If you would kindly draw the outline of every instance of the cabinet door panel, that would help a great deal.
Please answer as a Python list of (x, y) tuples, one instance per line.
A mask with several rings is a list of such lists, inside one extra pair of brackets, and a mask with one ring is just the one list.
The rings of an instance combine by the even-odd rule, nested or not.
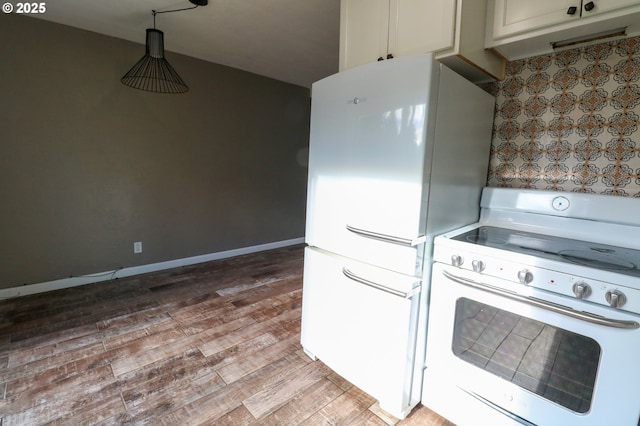
[[(502, 37), (566, 22), (580, 19), (581, 0), (539, 0), (535, 1), (523, 0), (495, 0), (495, 10), (493, 30), (494, 38), (498, 38)], [(570, 7), (576, 7), (576, 12), (572, 15), (566, 13)]]
[[(546, 45), (554, 41), (588, 35), (623, 27), (631, 27), (630, 32), (637, 26), (637, 17), (640, 12), (640, 1), (632, 0), (538, 0), (534, 2), (526, 0), (489, 0), (488, 28), (491, 32), (491, 36), (487, 38), (487, 46), (504, 46), (503, 43), (511, 43), (510, 39), (515, 41), (536, 38), (535, 42), (523, 46), (528, 51), (518, 51), (516, 47), (500, 48), (502, 54), (508, 58), (521, 57), (527, 55), (541, 54), (545, 49), (530, 47)], [(593, 3), (593, 8), (587, 12), (584, 6), (589, 3)], [(575, 8), (575, 13), (567, 14), (569, 8)]]
[(388, 44), (389, 0), (341, 0), (341, 28), (340, 41), (341, 45), (339, 63), (339, 69), (342, 70), (376, 61), (378, 57), (386, 58)]
[[(593, 0), (596, 6), (592, 10), (588, 12), (583, 7), (582, 16), (587, 17), (596, 14), (612, 11), (625, 7), (630, 6), (638, 6), (639, 3), (638, 0)], [(590, 0), (584, 0), (583, 3), (586, 3)]]
[(442, 0), (436, 1), (414, 0), (391, 0), (389, 16), (389, 52), (396, 57), (437, 51), (452, 48), (454, 43), (455, 27), (456, 2)]

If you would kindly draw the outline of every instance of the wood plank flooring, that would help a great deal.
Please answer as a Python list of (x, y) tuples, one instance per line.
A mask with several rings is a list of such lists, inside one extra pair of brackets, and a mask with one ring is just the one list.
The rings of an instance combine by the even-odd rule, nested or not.
[(13, 299), (0, 301), (0, 426), (21, 425), (354, 425), (454, 426), (421, 405), (400, 422), (379, 409), (374, 399), (334, 373), (320, 361), (313, 361), (305, 355), (299, 343), (303, 260), (303, 246), (295, 246), (159, 272)]

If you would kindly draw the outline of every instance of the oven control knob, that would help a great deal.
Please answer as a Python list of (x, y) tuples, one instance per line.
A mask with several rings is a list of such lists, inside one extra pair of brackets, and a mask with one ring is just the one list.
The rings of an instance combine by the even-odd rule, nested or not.
[(529, 270), (525, 269), (519, 271), (517, 277), (518, 275), (518, 279), (521, 284), (528, 284), (532, 282), (533, 280), (533, 275)]
[(615, 308), (622, 307), (626, 302), (626, 298), (625, 294), (617, 290), (612, 291), (606, 291), (605, 296), (606, 300), (610, 306)]
[(576, 282), (572, 287), (572, 289), (575, 295), (578, 299), (585, 299), (589, 297), (591, 295), (592, 291), (590, 287), (587, 283), (583, 282)]
[(464, 260), (462, 256), (458, 255), (452, 255), (451, 258), (451, 264), (458, 267), (462, 265), (464, 262)]
[(481, 273), (485, 268), (485, 264), (483, 261), (479, 260), (473, 260), (472, 263), (472, 268), (474, 272)]

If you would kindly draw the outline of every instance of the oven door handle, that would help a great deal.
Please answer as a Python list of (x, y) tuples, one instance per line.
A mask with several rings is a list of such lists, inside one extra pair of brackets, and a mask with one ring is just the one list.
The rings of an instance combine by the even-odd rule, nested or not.
[(445, 276), (449, 279), (460, 284), (486, 292), (530, 305), (536, 307), (595, 324), (610, 327), (624, 329), (636, 329), (640, 328), (640, 324), (635, 321), (619, 320), (600, 316), (586, 312), (574, 310), (570, 308), (550, 302), (535, 298), (521, 295), (506, 291), (497, 287), (482, 283), (466, 278), (457, 276), (452, 274), (447, 271), (442, 271)]
[(375, 282), (359, 276), (351, 271), (347, 268), (343, 267), (342, 271), (345, 276), (350, 279), (354, 281), (384, 292), (407, 299), (411, 299), (412, 297), (420, 292), (420, 287), (419, 285), (415, 287), (409, 292), (405, 292), (391, 288), (382, 284)]

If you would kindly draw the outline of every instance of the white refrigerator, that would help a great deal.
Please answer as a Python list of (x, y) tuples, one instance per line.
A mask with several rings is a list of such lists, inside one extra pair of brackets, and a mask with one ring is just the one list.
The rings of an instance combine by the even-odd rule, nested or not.
[(432, 244), (434, 235), (477, 221), (481, 190), (486, 181), (495, 98), (434, 60), (430, 54), (383, 61), (347, 70), (314, 83), (312, 87), (307, 214), (303, 288), (301, 344), (308, 355), (325, 363), (337, 373), (378, 400), (382, 409), (399, 418), (404, 418), (420, 400), (424, 359)]

